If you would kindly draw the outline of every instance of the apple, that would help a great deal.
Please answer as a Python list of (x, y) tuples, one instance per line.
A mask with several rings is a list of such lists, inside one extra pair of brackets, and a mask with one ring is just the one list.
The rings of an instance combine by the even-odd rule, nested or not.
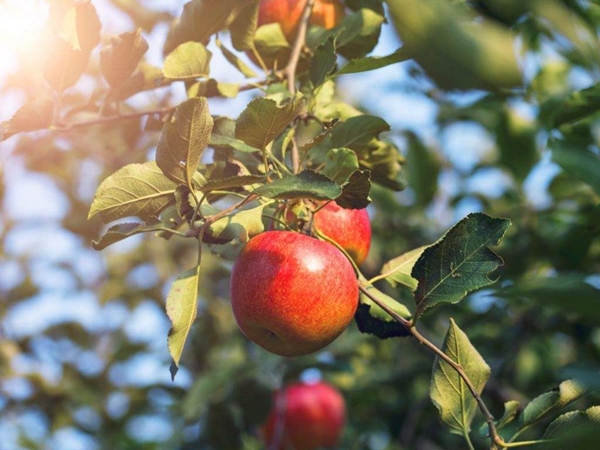
[(369, 252), (371, 241), (371, 226), (369, 217), (366, 209), (345, 209), (341, 207), (336, 203), (332, 201), (317, 212), (314, 216), (313, 225), (319, 233), (323, 234), (337, 243), (348, 253), (357, 264), (362, 264), (365, 260)]
[(340, 335), (352, 320), (358, 305), (358, 284), (354, 270), (350, 262), (336, 247), (331, 244), (297, 232), (283, 231), (267, 231), (251, 238), (239, 254), (233, 265), (230, 283), (233, 314), (240, 329), (245, 336), (263, 348), (278, 355), (291, 357), (309, 354), (322, 349)]
[[(290, 46), (294, 43), (297, 31), (307, 0), (260, 0), (257, 27), (273, 23), (279, 23), (284, 35)], [(311, 15), (310, 24), (329, 29), (333, 28), (342, 22), (344, 15), (344, 8), (340, 0), (316, 0)], [(291, 51), (290, 47), (280, 48), (270, 48), (264, 51), (257, 49), (267, 67), (272, 68), (283, 69), (290, 57)], [(260, 65), (252, 51), (246, 51), (247, 56), (256, 64)], [(307, 69), (308, 65), (301, 61), (299, 66)]]
[(344, 398), (333, 386), (322, 382), (312, 384), (304, 383), (295, 383), (277, 391), (274, 397), (273, 408), (266, 422), (261, 431), (267, 450), (314, 450), (320, 448), (333, 448), (338, 444), (343, 428), (346, 414)]
[[(258, 26), (273, 23), (279, 23), (285, 36), (290, 43), (294, 42), (296, 34), (302, 15), (304, 9), (308, 0), (261, 0), (259, 5)], [(339, 0), (316, 0), (310, 18), (310, 24), (322, 27), (326, 29), (330, 29), (340, 24), (344, 16), (344, 8)]]

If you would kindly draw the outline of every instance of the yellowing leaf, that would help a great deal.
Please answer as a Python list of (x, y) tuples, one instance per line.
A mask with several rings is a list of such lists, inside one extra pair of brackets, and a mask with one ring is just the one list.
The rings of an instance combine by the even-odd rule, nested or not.
[(174, 378), (189, 332), (197, 314), (197, 305), (199, 281), (199, 265), (196, 268), (185, 272), (176, 279), (170, 289), (166, 302), (166, 308), (167, 314), (172, 324), (168, 337), (168, 345), (169, 351), (172, 357), (174, 366), (171, 370), (172, 376)]
[(88, 215), (88, 219), (96, 215), (100, 216), (101, 220), (105, 223), (125, 217), (136, 216), (144, 220), (157, 216), (167, 206), (173, 202), (176, 185), (163, 174), (154, 161), (141, 164), (129, 164), (111, 175), (102, 182), (97, 190)]

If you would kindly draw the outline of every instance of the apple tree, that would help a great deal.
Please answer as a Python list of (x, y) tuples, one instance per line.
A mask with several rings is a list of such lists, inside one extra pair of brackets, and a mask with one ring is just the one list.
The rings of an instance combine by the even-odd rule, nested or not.
[[(598, 133), (599, 8), (594, 1), (556, 0), (387, 0), (302, 1), (192, 0), (175, 12), (149, 1), (48, 0), (43, 42), (7, 76), (1, 94), (21, 103), (0, 126), (3, 211), (1, 218), (0, 404), (5, 421), (16, 425), (5, 440), (20, 448), (44, 448), (44, 441), (59, 443), (66, 429), (83, 448), (260, 449), (275, 390), (298, 379), (322, 378), (344, 394), (348, 420), (337, 446), (347, 449), (545, 448), (593, 449), (600, 436), (600, 294), (600, 148)], [(31, 330), (18, 318), (48, 303), (64, 310)], [(144, 326), (144, 312), (161, 309), (163, 331)], [(427, 124), (416, 125), (408, 118), (425, 104), (430, 110)], [(128, 29), (106, 32), (113, 17), (124, 18)], [(86, 300), (94, 317), (68, 315)], [(153, 355), (153, 369), (145, 372), (141, 357)], [(262, 336), (250, 331), (260, 318)], [(19, 188), (19, 176), (34, 184)], [(135, 326), (148, 340), (135, 339)], [(395, 48), (380, 54), (387, 41)]]

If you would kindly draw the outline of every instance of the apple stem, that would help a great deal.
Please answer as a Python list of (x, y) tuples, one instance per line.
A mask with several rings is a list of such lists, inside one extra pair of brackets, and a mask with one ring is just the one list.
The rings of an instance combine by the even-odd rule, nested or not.
[(471, 394), (477, 403), (479, 408), (484, 415), (488, 426), (490, 436), (492, 440), (492, 445), (501, 448), (506, 448), (506, 444), (502, 438), (498, 433), (495, 425), (494, 418), (461, 365), (457, 363), (453, 360), (434, 344), (426, 338), (416, 329), (415, 322), (407, 320), (398, 314), (370, 293), (366, 287), (360, 282), (359, 287), (360, 291), (399, 323), (422, 345), (426, 347), (443, 360), (454, 369), (467, 386)]

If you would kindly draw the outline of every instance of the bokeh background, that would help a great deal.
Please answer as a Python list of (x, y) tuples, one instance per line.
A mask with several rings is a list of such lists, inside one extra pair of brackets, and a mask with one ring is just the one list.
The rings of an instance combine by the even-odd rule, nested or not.
[[(255, 432), (268, 408), (271, 391), (287, 380), (324, 378), (339, 387), (348, 402), (349, 420), (341, 449), (459, 449), (462, 441), (441, 428), (428, 395), (432, 358), (415, 343), (404, 339), (381, 340), (359, 333), (354, 325), (322, 353), (289, 360), (270, 355), (243, 339), (233, 320), (229, 302), (229, 263), (212, 256), (203, 261), (199, 313), (175, 380), (171, 382), (166, 338), (169, 326), (163, 303), (174, 277), (194, 264), (196, 246), (179, 237), (167, 241), (151, 236), (136, 236), (98, 253), (90, 245), (105, 229), (99, 221), (85, 219), (96, 188), (105, 177), (124, 165), (153, 157), (160, 132), (144, 130), (145, 118), (62, 131), (40, 131), (14, 136), (0, 143), (0, 450), (28, 449), (71, 450), (124, 449), (260, 448)], [(407, 157), (404, 173), (410, 187), (398, 193), (375, 187), (370, 208), (375, 240), (364, 272), (375, 276), (386, 261), (416, 247), (432, 243), (466, 214), (478, 211), (511, 219), (514, 223), (498, 252), (506, 260), (498, 283), (455, 306), (442, 306), (423, 321), (425, 332), (440, 344), (450, 317), (454, 317), (492, 368), (492, 377), (484, 394), (494, 414), (501, 415), (503, 402), (512, 399), (524, 402), (574, 375), (596, 388), (600, 377), (600, 229), (599, 94), (594, 91), (600, 71), (600, 7), (593, 1), (547, 0), (548, 14), (526, 1), (519, 10), (495, 8), (492, 1), (449, 2), (513, 31), (524, 85), (510, 91), (445, 90), (413, 60), (368, 73), (342, 76), (337, 81), (337, 97), (365, 111), (382, 116), (393, 127), (389, 135)], [(25, 102), (53, 95), (39, 68), (48, 3), (41, 0), (1, 0), (0, 5), (0, 120), (8, 120)], [(180, 15), (185, 2), (153, 0), (92, 0), (102, 23), (102, 39), (141, 27), (150, 46), (145, 61), (160, 67), (164, 59), (161, 49), (172, 19)], [(133, 96), (125, 103), (125, 112), (175, 105), (186, 98), (183, 86), (173, 85)], [(85, 75), (64, 95), (64, 105), (85, 104), (103, 84), (98, 67), (99, 48), (95, 49)], [(236, 117), (256, 92), (249, 91), (234, 99), (210, 99), (211, 114)], [(211, 76), (219, 81), (244, 82), (212, 45)], [(403, 45), (392, 21), (384, 25), (374, 55), (387, 55)], [(572, 111), (574, 92), (587, 110), (558, 120), (547, 111)]]

